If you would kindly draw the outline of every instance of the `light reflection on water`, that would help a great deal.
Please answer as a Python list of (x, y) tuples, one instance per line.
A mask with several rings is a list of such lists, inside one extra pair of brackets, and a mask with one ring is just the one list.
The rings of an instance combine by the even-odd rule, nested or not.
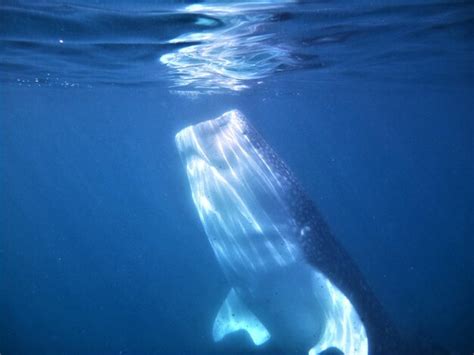
[(226, 25), (222, 28), (214, 29), (207, 32), (186, 33), (169, 41), (169, 43), (188, 43), (189, 45), (180, 49), (161, 56), (160, 61), (174, 71), (173, 79), (175, 87), (192, 88), (210, 92), (222, 90), (240, 91), (250, 87), (250, 82), (256, 82), (280, 70), (298, 67), (298, 61), (291, 56), (291, 48), (280, 41), (274, 33), (264, 33), (262, 30), (268, 22), (272, 21), (273, 11), (283, 7), (285, 3), (257, 3), (259, 4), (193, 5), (187, 7), (182, 11), (217, 17)]
[(259, 85), (266, 90), (285, 89), (284, 81), (307, 81), (317, 85), (324, 81), (356, 80), (389, 83), (436, 85), (466, 84), (472, 82), (472, 71), (474, 20), (474, 6), (470, 3), (371, 4), (351, 4), (343, 2), (254, 2), (250, 3), (228, 2), (211, 2), (192, 5), (163, 4), (144, 7), (128, 5), (123, 9), (90, 7), (85, 0), (77, 0), (79, 4), (63, 6), (25, 0), (20, 3), (14, 1), (0, 3), (0, 82), (18, 86), (79, 88), (105, 86), (161, 87), (193, 97), (202, 93), (237, 93)]

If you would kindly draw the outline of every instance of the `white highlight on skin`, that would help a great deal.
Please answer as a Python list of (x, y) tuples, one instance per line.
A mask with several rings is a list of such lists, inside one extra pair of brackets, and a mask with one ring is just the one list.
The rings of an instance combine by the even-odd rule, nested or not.
[(231, 289), (226, 299), (222, 305), (214, 322), (213, 329), (213, 338), (215, 342), (222, 340), (226, 335), (239, 330), (245, 330), (250, 336), (254, 344), (257, 346), (261, 345), (270, 339), (270, 334), (263, 324), (258, 319), (241, 301), (236, 294), (234, 289)]
[(345, 354), (368, 354), (368, 338), (364, 327), (356, 311), (349, 300), (325, 277), (321, 274), (315, 271), (313, 279), (313, 289), (315, 293), (320, 293), (323, 288), (329, 296), (329, 303), (326, 308), (327, 310), (327, 323), (323, 334), (318, 344), (309, 351), (309, 355), (315, 355), (331, 347), (337, 348)]
[[(200, 218), (219, 261), (227, 272), (251, 273), (258, 269), (268, 269), (295, 261), (300, 256), (294, 237), (290, 236), (286, 208), (277, 191), (279, 183), (269, 166), (259, 155), (255, 154), (255, 148), (242, 132), (244, 122), (237, 111), (231, 111), (219, 119), (185, 129), (177, 135), (176, 140), (184, 158), (193, 196)], [(266, 206), (275, 207), (276, 214), (268, 215)]]

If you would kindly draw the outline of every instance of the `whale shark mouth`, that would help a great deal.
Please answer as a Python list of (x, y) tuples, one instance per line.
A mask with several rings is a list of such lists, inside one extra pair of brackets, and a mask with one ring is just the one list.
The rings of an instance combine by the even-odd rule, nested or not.
[(181, 130), (176, 136), (176, 144), (186, 169), (193, 200), (203, 226), (217, 259), (232, 287), (222, 305), (214, 322), (213, 337), (216, 342), (221, 340), (228, 334), (244, 329), (257, 347), (272, 338), (277, 342), (287, 341), (287, 349), (304, 349), (312, 355), (330, 348), (337, 348), (347, 354), (368, 354), (368, 341), (365, 327), (350, 300), (317, 267), (307, 262), (306, 250), (323, 254), (325, 244), (318, 244), (315, 234), (320, 226), (311, 222), (311, 218), (318, 220), (311, 208), (306, 208), (308, 203), (290, 170), (239, 111), (232, 110), (215, 119), (205, 121)]

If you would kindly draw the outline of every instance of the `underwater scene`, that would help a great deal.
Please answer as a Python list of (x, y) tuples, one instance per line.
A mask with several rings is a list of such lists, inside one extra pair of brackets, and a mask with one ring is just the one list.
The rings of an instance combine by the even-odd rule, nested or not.
[(417, 354), (474, 354), (474, 1), (406, 0), (361, 1), (335, 0), (159, 1), (143, 0), (1, 0), (0, 5), (0, 355), (33, 354), (340, 354), (352, 355)]

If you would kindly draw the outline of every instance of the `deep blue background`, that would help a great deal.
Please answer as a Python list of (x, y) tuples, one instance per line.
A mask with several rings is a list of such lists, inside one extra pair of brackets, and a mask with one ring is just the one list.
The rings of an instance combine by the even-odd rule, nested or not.
[(296, 76), (284, 96), (255, 91), (237, 96), (205, 97), (191, 100), (154, 89), (26, 89), (9, 87), (1, 89), (0, 273), (0, 351), (4, 354), (43, 352), (171, 352), (215, 350), (210, 338), (211, 322), (229, 288), (216, 263), (194, 209), (181, 163), (174, 145), (174, 135), (182, 126), (215, 116), (234, 107), (240, 108), (289, 164), (322, 210), (339, 239), (352, 253), (392, 317), (406, 334), (422, 333), (455, 350), (471, 351), (473, 342), (465, 335), (472, 334), (472, 195), (472, 113), (474, 109), (471, 87), (447, 88), (350, 83), (301, 84)]

